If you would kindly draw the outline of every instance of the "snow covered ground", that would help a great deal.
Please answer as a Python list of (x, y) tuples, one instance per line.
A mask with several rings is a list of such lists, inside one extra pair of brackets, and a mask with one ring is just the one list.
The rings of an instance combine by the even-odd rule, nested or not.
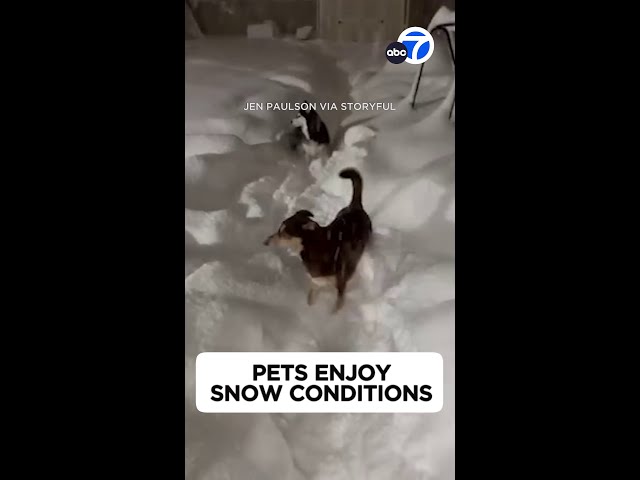
[[(447, 119), (452, 100), (453, 74), (446, 48), (439, 48), (425, 65), (416, 111), (410, 109), (407, 97), (418, 66), (388, 64), (379, 45), (337, 46), (319, 42), (220, 38), (186, 41), (185, 136), (185, 419), (186, 425), (185, 472), (187, 480), (268, 480), (453, 479), (455, 390), (454, 323), (455, 304), (454, 267), (455, 190), (454, 185), (454, 124)], [(194, 365), (197, 354), (204, 351), (437, 351), (444, 356), (445, 406), (438, 414), (200, 414), (195, 407)], [(261, 245), (285, 217), (301, 207), (313, 211), (318, 222), (325, 225), (351, 198), (351, 184), (337, 175), (346, 166), (356, 166), (364, 176), (364, 207), (370, 212), (375, 232), (374, 244), (363, 259), (357, 276), (349, 285), (344, 309), (332, 317), (333, 293), (322, 294), (314, 307), (307, 306), (305, 273), (298, 257)], [(336, 140), (332, 157), (309, 162), (291, 155), (274, 138), (290, 121), (293, 111), (242, 111), (247, 102), (394, 102), (395, 112), (319, 111)]]

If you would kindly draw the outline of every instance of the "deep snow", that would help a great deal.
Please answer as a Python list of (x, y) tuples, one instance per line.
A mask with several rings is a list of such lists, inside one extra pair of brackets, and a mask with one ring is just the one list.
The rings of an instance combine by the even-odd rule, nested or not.
[[(454, 185), (454, 125), (447, 119), (452, 100), (453, 74), (446, 48), (438, 49), (425, 65), (416, 111), (409, 109), (409, 92), (419, 66), (388, 64), (379, 45), (337, 46), (315, 41), (225, 39), (187, 40), (185, 80), (185, 420), (186, 424), (185, 473), (187, 479), (326, 480), (367, 479), (454, 479), (454, 319), (455, 308), (454, 267), (455, 190)], [(194, 363), (201, 351), (307, 351), (436, 351), (444, 357), (445, 405), (438, 414), (200, 414), (195, 407)], [(375, 240), (348, 289), (345, 309), (332, 317), (333, 293), (321, 294), (313, 308), (306, 305), (306, 275), (297, 257), (261, 245), (287, 215), (302, 207), (313, 211), (318, 222), (325, 224), (351, 199), (351, 184), (337, 175), (346, 166), (356, 166), (364, 176), (364, 203), (374, 223)], [(392, 101), (397, 111), (380, 114), (338, 111), (320, 112), (336, 140), (333, 156), (308, 163), (288, 153), (274, 138), (290, 122), (293, 112), (242, 111), (246, 102), (299, 102), (305, 99), (321, 102)]]

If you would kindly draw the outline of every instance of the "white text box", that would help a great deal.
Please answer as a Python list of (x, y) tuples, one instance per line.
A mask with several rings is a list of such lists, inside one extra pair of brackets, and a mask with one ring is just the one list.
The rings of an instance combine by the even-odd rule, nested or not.
[(360, 413), (369, 412), (432, 413), (439, 412), (443, 405), (443, 360), (440, 354), (432, 352), (208, 352), (199, 354), (196, 360), (196, 407), (202, 413)]

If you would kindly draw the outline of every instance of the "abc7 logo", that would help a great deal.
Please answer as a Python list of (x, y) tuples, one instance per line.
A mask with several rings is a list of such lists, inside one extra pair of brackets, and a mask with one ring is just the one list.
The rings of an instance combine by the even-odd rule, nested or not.
[(407, 49), (405, 45), (399, 42), (393, 42), (387, 47), (386, 54), (388, 61), (394, 64), (399, 64), (405, 61), (407, 57)]
[(415, 65), (424, 63), (430, 58), (434, 50), (434, 43), (431, 34), (425, 29), (418, 27), (409, 27), (400, 34), (397, 42), (393, 42), (386, 48), (386, 57), (390, 63), (399, 64), (405, 61)]

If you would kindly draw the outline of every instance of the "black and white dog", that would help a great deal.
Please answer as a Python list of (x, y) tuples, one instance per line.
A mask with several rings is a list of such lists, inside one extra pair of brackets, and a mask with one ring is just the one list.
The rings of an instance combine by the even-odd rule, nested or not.
[(315, 111), (307, 101), (302, 103), (308, 106), (308, 110), (300, 109), (295, 118), (291, 120), (291, 124), (294, 128), (289, 137), (289, 144), (292, 149), (297, 151), (301, 149), (307, 156), (314, 156), (327, 151), (330, 142), (330, 138), (327, 127), (320, 117), (316, 110)]

